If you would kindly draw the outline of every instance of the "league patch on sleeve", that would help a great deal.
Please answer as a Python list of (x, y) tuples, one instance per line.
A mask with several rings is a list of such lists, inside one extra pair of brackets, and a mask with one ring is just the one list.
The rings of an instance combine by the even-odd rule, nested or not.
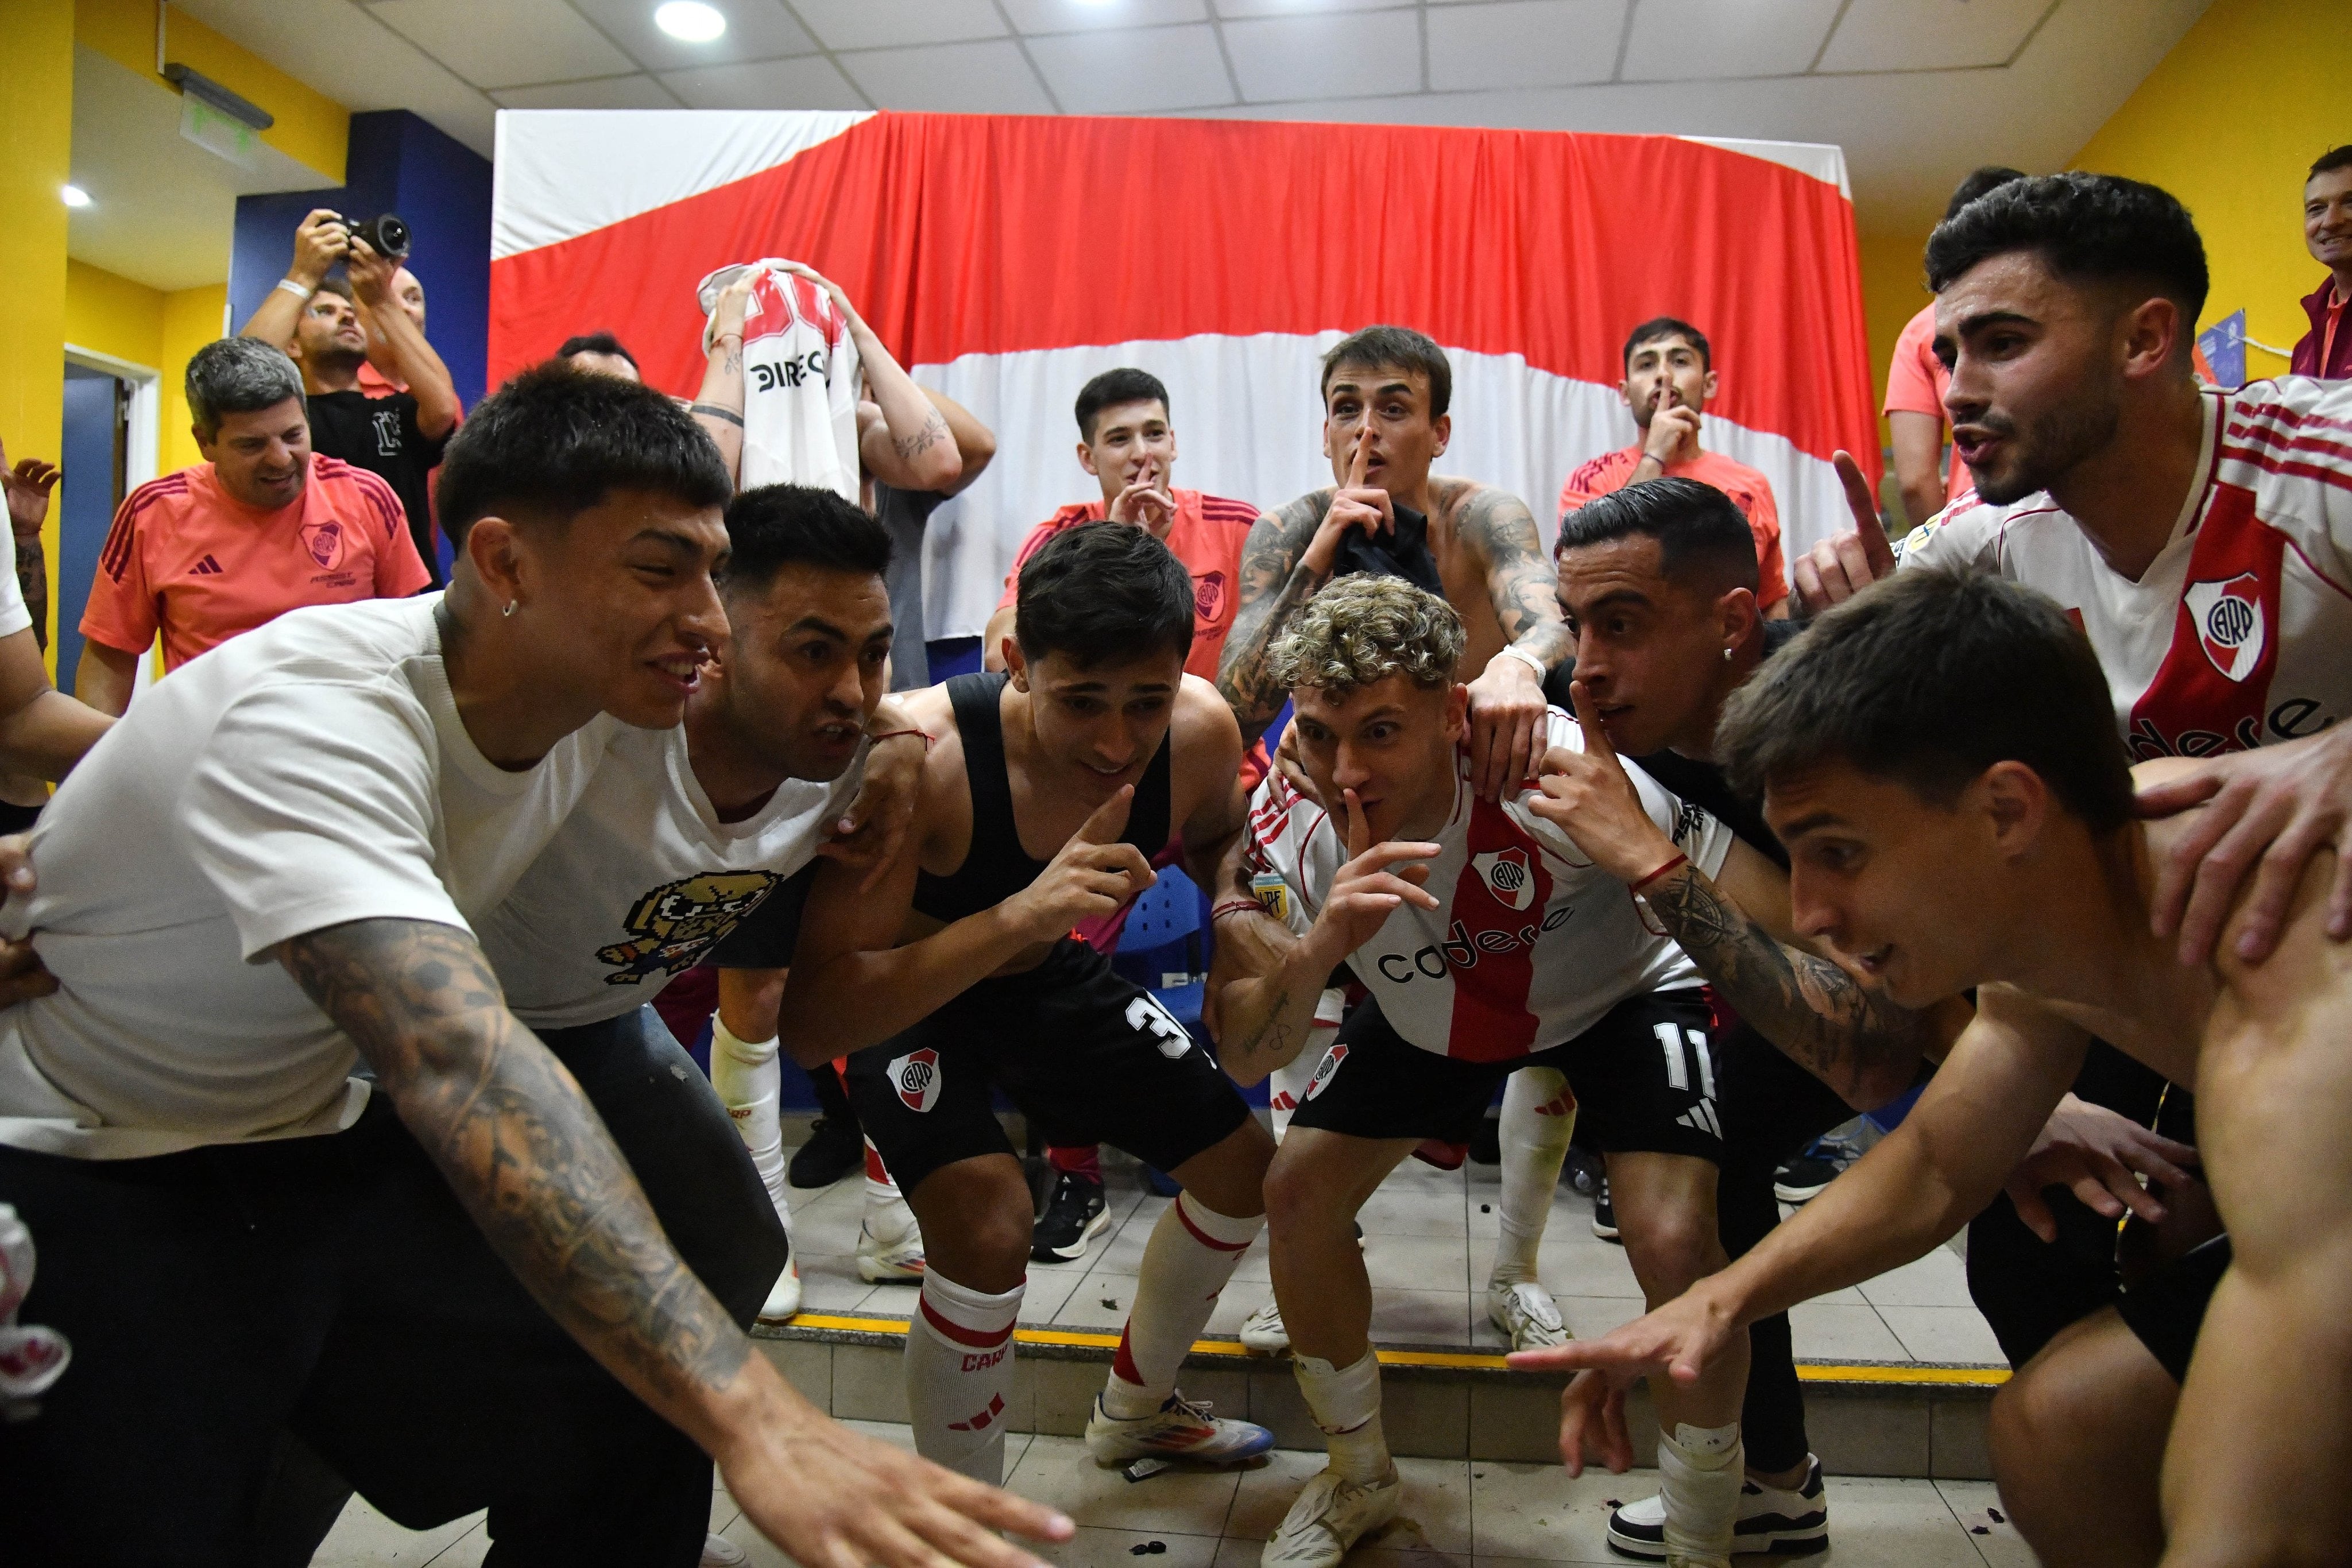
[(1287, 925), (1290, 915), (1290, 889), (1279, 873), (1268, 872), (1254, 874), (1251, 880), (1251, 894), (1270, 916)]

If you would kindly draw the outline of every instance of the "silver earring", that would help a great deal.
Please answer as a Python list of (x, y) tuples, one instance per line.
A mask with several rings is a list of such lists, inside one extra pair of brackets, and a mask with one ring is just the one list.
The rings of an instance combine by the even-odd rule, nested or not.
[[(502, 617), (509, 618), (515, 613), (519, 601), (510, 600), (503, 608), (501, 612)], [(1727, 658), (1730, 655), (1727, 650)]]
[[(1730, 647), (1726, 647), (1723, 651), (1723, 660), (1727, 663), (1733, 659), (1734, 652)], [(509, 613), (512, 609), (509, 605)]]

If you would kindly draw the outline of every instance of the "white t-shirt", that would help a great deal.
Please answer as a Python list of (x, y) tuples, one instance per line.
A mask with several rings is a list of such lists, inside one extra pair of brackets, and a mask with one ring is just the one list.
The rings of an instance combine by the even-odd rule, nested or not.
[(87, 1158), (133, 1157), (208, 1144), (328, 1132), (351, 1124), (365, 1102), (353, 1047), (272, 956), (277, 943), (333, 925), (375, 917), (466, 926), (501, 901), (580, 797), (617, 727), (601, 716), (526, 771), (496, 768), (467, 737), (447, 684), (435, 619), (439, 595), (297, 610), (194, 659), (142, 695), (76, 768), (43, 813), (31, 841), (39, 893), (4, 918), (10, 936), (27, 931), (61, 990), (0, 1013), (0, 1144)]
[(0, 638), (32, 627), (32, 618), (23, 595), (22, 587), (12, 567), (0, 574)]
[[(1433, 912), (1404, 903), (1348, 961), (1401, 1038), (1431, 1052), (1473, 1061), (1506, 1061), (1570, 1041), (1629, 996), (1703, 984), (1699, 972), (1674, 941), (1649, 929), (1626, 886), (1586, 860), (1559, 829), (1527, 809), (1532, 790), (1497, 806), (1475, 793), (1466, 750), (1458, 755), (1454, 810), (1431, 841), (1442, 845), (1424, 885), (1440, 902)], [(1325, 811), (1297, 794), (1276, 769), (1253, 795), (1244, 863), (1260, 901), (1298, 933), (1308, 929), (1348, 853), (1340, 831)], [(1652, 820), (1708, 875), (1718, 873), (1733, 836), (1712, 814), (1675, 798), (1630, 761), (1625, 768)], [(1571, 716), (1555, 707), (1549, 715), (1549, 746), (1582, 749), (1582, 733)]]
[[(862, 379), (858, 354), (845, 320), (823, 288), (769, 258), (751, 265), (761, 273), (751, 292), (743, 325), (744, 395), (740, 486), (747, 489), (775, 483), (833, 489), (854, 505), (861, 499), (856, 412)], [(707, 314), (723, 284), (738, 271), (730, 267), (706, 277), (697, 293)]]
[(2199, 467), (2166, 547), (2137, 582), (2114, 570), (2078, 524), (2043, 492), (2002, 507), (1968, 495), (1904, 539), (1902, 565), (1970, 565), (2051, 595), (2082, 624), (2107, 674), (2118, 724), (2137, 760), (2162, 755), (2203, 756), (2300, 737), (2352, 716), (2352, 384), (2291, 377), (2204, 393), (2204, 436)]
[(602, 1021), (647, 1002), (727, 936), (784, 881), (807, 864), (859, 787), (865, 752), (833, 783), (788, 779), (759, 812), (739, 822), (721, 823), (691, 768), (684, 727), (656, 731), (620, 727), (600, 769), (575, 809), (500, 905), (475, 923), (515, 1016), (535, 1028), (561, 1028)]

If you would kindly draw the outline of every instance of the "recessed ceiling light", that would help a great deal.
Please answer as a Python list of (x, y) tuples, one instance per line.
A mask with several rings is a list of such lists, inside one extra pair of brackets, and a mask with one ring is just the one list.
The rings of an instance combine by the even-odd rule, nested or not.
[(668, 0), (655, 11), (655, 23), (664, 33), (681, 41), (698, 44), (714, 41), (724, 34), (728, 26), (726, 16), (714, 6), (698, 0)]
[(70, 208), (85, 208), (91, 205), (91, 197), (80, 187), (69, 183), (62, 186), (60, 193), (64, 204)]

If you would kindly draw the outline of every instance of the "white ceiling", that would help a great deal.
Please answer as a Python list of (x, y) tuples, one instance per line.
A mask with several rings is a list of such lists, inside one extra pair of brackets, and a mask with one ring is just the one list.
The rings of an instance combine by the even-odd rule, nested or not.
[(1929, 220), (1960, 174), (1986, 161), (2042, 170), (2063, 165), (2206, 8), (2210, 0), (712, 0), (731, 24), (715, 44), (682, 45), (652, 26), (656, 0), (175, 0), (180, 8), (355, 110), (408, 108), (488, 155), (497, 108), (863, 108), (998, 112), (1145, 113), (1691, 134), (1838, 142), (1845, 148), (1864, 225)]

